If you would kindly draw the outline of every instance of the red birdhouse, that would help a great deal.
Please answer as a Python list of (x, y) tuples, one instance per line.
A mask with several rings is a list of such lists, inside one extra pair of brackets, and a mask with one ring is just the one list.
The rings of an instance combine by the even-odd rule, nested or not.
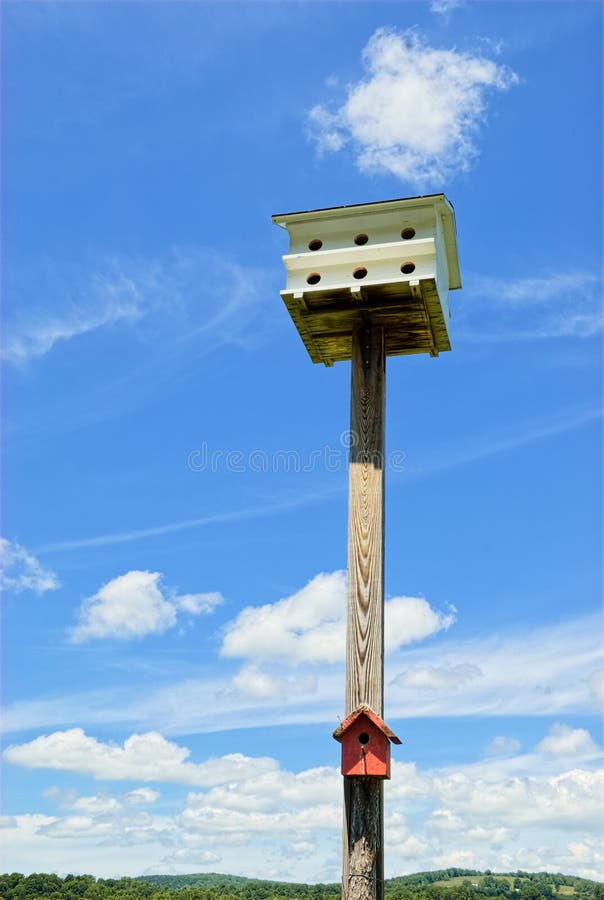
[(341, 771), (344, 776), (368, 776), (390, 780), (390, 743), (401, 744), (401, 741), (369, 706), (362, 705), (347, 717), (333, 733), (334, 738), (342, 744), (342, 756)]

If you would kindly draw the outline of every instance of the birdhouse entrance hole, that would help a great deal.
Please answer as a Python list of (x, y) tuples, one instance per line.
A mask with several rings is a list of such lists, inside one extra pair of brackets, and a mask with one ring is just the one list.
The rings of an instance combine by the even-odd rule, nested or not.
[(369, 734), (365, 733), (367, 732), (363, 732), (359, 734), (358, 738), (359, 742), (363, 745), (365, 745), (369, 742), (370, 738)]

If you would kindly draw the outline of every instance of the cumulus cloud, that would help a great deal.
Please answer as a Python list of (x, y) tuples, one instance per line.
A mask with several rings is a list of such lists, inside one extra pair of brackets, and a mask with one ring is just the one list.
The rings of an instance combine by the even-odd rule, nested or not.
[(127, 803), (135, 805), (144, 805), (154, 803), (160, 798), (160, 792), (148, 787), (133, 789), (124, 796)]
[(93, 639), (110, 638), (124, 639), (139, 638), (149, 634), (161, 634), (176, 624), (178, 613), (183, 612), (193, 616), (212, 612), (223, 600), (219, 593), (190, 594), (179, 596), (174, 591), (163, 591), (161, 583), (161, 573), (133, 570), (108, 582), (100, 588), (98, 592), (83, 601), (79, 611), (79, 622), (69, 631), (72, 642), (79, 643)]
[(260, 607), (247, 607), (227, 626), (221, 650), (222, 656), (260, 659), (288, 659), (292, 661), (319, 662), (336, 662), (343, 659), (343, 617), (346, 606), (346, 574), (342, 571), (318, 574), (301, 590), (286, 598)]
[(30, 591), (39, 595), (60, 587), (60, 582), (56, 574), (50, 570), (43, 567), (36, 558), (23, 547), (17, 543), (4, 538), (0, 538), (0, 586), (2, 590), (17, 593)]
[(418, 185), (442, 181), (456, 173), (468, 171), (477, 153), (475, 137), (486, 116), (488, 92), (506, 90), (518, 81), (517, 76), (508, 68), (481, 56), (429, 47), (414, 31), (399, 32), (382, 27), (373, 34), (362, 53), (367, 75), (350, 87), (346, 101), (333, 112), (320, 103), (309, 111), (310, 135), (316, 142), (320, 152), (339, 152), (347, 143), (352, 146), (358, 168), (365, 173), (387, 173)]
[[(275, 603), (257, 607), (246, 607), (226, 628), (221, 651), (222, 656), (269, 660), (286, 660), (292, 663), (343, 663), (345, 656), (346, 573), (342, 571), (318, 574), (301, 590)], [(418, 641), (449, 627), (455, 620), (454, 610), (444, 613), (434, 610), (425, 599), (412, 597), (394, 597), (385, 603), (385, 651), (390, 654), (403, 645)]]
[(537, 751), (564, 757), (589, 755), (598, 752), (598, 748), (587, 730), (580, 728), (575, 729), (560, 723), (555, 723), (551, 728), (548, 734), (536, 747)]
[[(88, 870), (105, 877), (115, 874), (140, 874), (153, 856), (153, 872), (180, 872), (220, 862), (226, 871), (259, 878), (269, 844), (272, 877), (303, 881), (338, 879), (342, 778), (336, 766), (324, 766), (295, 773), (283, 768), (274, 760), (244, 758), (241, 765), (233, 769), (226, 758), (193, 764), (182, 782), (192, 784), (191, 771), (227, 771), (224, 779), (205, 778), (181, 801), (171, 800), (169, 813), (148, 812), (128, 804), (132, 792), (115, 796), (102, 794), (70, 799), (68, 814), (53, 816), (26, 815), (7, 817), (3, 820), (5, 846), (13, 868), (29, 872), (33, 858), (39, 868), (56, 856), (56, 841), (60, 839), (62, 864), (68, 872), (85, 852)], [(596, 878), (602, 859), (599, 794), (604, 773), (596, 769), (593, 758), (570, 770), (564, 757), (551, 757), (552, 771), (544, 771), (542, 755), (530, 754), (507, 760), (492, 758), (472, 764), (425, 770), (395, 757), (385, 797), (386, 858), (398, 868), (387, 875), (400, 874), (400, 860), (413, 871), (463, 864), (506, 871), (522, 868), (560, 870)], [(172, 747), (172, 767), (182, 776), (185, 749)], [(169, 756), (154, 743), (141, 768), (150, 775), (148, 759)], [(71, 771), (83, 773), (80, 757), (66, 756)], [(49, 749), (52, 758), (58, 758), (59, 748), (38, 746), (40, 760)], [(103, 772), (108, 778), (116, 775), (115, 758)], [(103, 744), (104, 752), (123, 749)], [(459, 850), (459, 834), (464, 836), (464, 848)], [(116, 773), (123, 778), (123, 766)]]
[[(231, 754), (218, 758), (212, 758), (201, 764), (195, 764), (188, 761), (190, 750), (167, 740), (157, 732), (131, 735), (122, 746), (103, 742), (87, 735), (79, 727), (69, 730), (41, 736), (27, 743), (8, 746), (3, 755), (8, 762), (30, 768), (47, 768), (89, 775), (97, 779), (153, 781), (205, 786), (222, 783), (241, 776), (250, 769), (251, 759), (240, 754)], [(268, 757), (254, 759), (254, 769), (259, 774), (276, 768), (277, 763)]]
[(83, 796), (76, 799), (72, 804), (72, 808), (81, 812), (94, 815), (103, 815), (117, 812), (123, 808), (122, 804), (114, 797)]
[(601, 824), (601, 798), (604, 787), (604, 770), (595, 771), (575, 769), (550, 776), (530, 775), (491, 780), (487, 778), (473, 777), (469, 773), (459, 772), (436, 777), (433, 788), (443, 808), (454, 808), (457, 814), (466, 817), (474, 824), (484, 824), (490, 827), (495, 823), (505, 827), (538, 826), (545, 828), (596, 828)]

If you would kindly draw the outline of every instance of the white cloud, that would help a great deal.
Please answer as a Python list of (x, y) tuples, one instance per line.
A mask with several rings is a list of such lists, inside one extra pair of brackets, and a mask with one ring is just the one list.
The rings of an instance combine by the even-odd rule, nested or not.
[(306, 493), (302, 496), (292, 497), (264, 505), (255, 505), (229, 511), (212, 514), (206, 516), (172, 522), (157, 526), (78, 539), (49, 543), (42, 548), (46, 551), (67, 551), (89, 547), (105, 546), (140, 540), (144, 538), (176, 533), (188, 529), (213, 526), (217, 524), (232, 522), (247, 521), (275, 514), (280, 514), (285, 510), (297, 508), (324, 501), (338, 493), (339, 489), (331, 486), (315, 493)]
[(288, 659), (292, 662), (340, 662), (343, 658), (343, 635), (342, 630), (343, 616), (346, 605), (346, 574), (342, 571), (318, 574), (301, 590), (286, 598), (260, 607), (247, 607), (227, 626), (221, 650), (222, 656), (261, 659)]
[(121, 803), (114, 797), (84, 796), (78, 798), (71, 804), (72, 808), (83, 813), (91, 815), (103, 815), (120, 811), (123, 807)]
[(604, 771), (595, 771), (575, 769), (551, 776), (531, 775), (490, 779), (472, 776), (468, 773), (456, 772), (435, 778), (433, 788), (441, 806), (455, 809), (456, 814), (465, 817), (474, 824), (484, 824), (490, 827), (496, 824), (506, 827), (539, 826), (544, 828), (579, 829), (599, 828), (601, 820), (601, 792), (604, 787)]
[(489, 756), (508, 756), (517, 753), (521, 748), (521, 744), (517, 739), (504, 736), (495, 736), (489, 743), (485, 749), (486, 754)]
[(316, 105), (309, 113), (311, 133), (321, 152), (338, 152), (348, 143), (352, 144), (358, 168), (365, 173), (384, 172), (419, 185), (441, 181), (459, 172), (467, 172), (478, 152), (474, 142), (475, 136), (485, 119), (487, 92), (506, 89), (518, 81), (517, 76), (509, 69), (486, 58), (452, 50), (441, 50), (427, 46), (413, 30), (401, 33), (382, 27), (373, 34), (362, 54), (368, 75), (350, 88), (346, 102), (332, 113), (324, 105)]
[(428, 842), (415, 836), (411, 835), (392, 848), (394, 852), (403, 859), (413, 860), (423, 857), (430, 852), (430, 846)]
[(446, 456), (425, 454), (425, 463), (420, 472), (424, 474), (441, 471), (463, 465), (495, 455), (508, 453), (520, 447), (526, 446), (597, 422), (602, 419), (602, 409), (598, 407), (586, 408), (570, 409), (548, 419), (526, 421), (522, 423), (515, 423), (514, 428), (501, 428), (498, 434), (486, 433), (475, 435), (470, 439), (456, 445), (452, 444), (448, 447)]
[[(342, 663), (345, 658), (346, 575), (344, 571), (318, 574), (301, 590), (286, 598), (260, 607), (247, 607), (227, 626), (221, 650), (222, 656), (269, 660), (286, 660), (292, 663)], [(449, 627), (455, 621), (454, 610), (446, 614), (434, 610), (424, 598), (394, 597), (385, 603), (385, 651), (390, 654), (403, 645), (418, 641)]]
[[(8, 762), (30, 768), (48, 768), (63, 771), (70, 771), (92, 776), (96, 779), (154, 781), (206, 786), (227, 782), (249, 771), (250, 759), (240, 754), (231, 754), (199, 764), (188, 762), (189, 750), (165, 739), (161, 734), (154, 732), (131, 735), (122, 746), (104, 743), (86, 735), (81, 728), (74, 729), (41, 736), (27, 743), (7, 747), (2, 755)], [(253, 761), (257, 774), (275, 769), (277, 765), (271, 758), (258, 758)]]
[(127, 811), (116, 814), (118, 810), (106, 811), (99, 813), (92, 812), (88, 815), (69, 815), (59, 818), (40, 827), (39, 833), (54, 839), (69, 840), (75, 839), (88, 841), (108, 843), (112, 845), (127, 846), (138, 844), (152, 843), (162, 839), (162, 826), (147, 813)]
[(70, 299), (69, 294), (62, 298), (61, 312), (48, 311), (44, 314), (22, 313), (18, 320), (10, 324), (2, 352), (3, 358), (16, 365), (22, 365), (32, 358), (42, 356), (51, 350), (57, 342), (69, 340), (100, 328), (122, 322), (131, 324), (139, 320), (145, 313), (144, 298), (140, 287), (125, 275), (116, 274), (113, 278), (98, 274), (91, 276), (87, 289), (88, 295), (86, 301)]
[(590, 755), (599, 751), (587, 730), (579, 728), (573, 729), (566, 725), (557, 722), (550, 729), (549, 733), (537, 746), (537, 751), (563, 757)]
[(416, 597), (395, 597), (386, 601), (384, 614), (385, 622), (384, 627), (385, 653), (393, 653), (401, 647), (422, 640), (443, 630), (447, 630), (456, 620), (456, 610), (451, 605), (447, 614), (433, 609), (425, 599)]
[[(179, 872), (184, 865), (187, 868), (183, 871), (189, 872), (191, 867), (203, 867), (216, 864), (222, 860), (222, 855), (213, 851), (198, 849), (180, 848), (169, 854), (163, 860), (164, 866), (170, 871)], [(163, 871), (167, 871), (165, 867)]]
[[(593, 687), (593, 674), (602, 659), (600, 615), (592, 615), (536, 627), (458, 640), (443, 631), (429, 642), (400, 648), (385, 659), (387, 719), (472, 716), (545, 715), (560, 718), (565, 715), (593, 714), (599, 709)], [(244, 668), (260, 680), (247, 691), (244, 684), (234, 682), (232, 673), (213, 672), (206, 677), (174, 679), (158, 687), (150, 686), (145, 691), (126, 682), (119, 687), (17, 701), (3, 710), (3, 726), (6, 733), (28, 730), (48, 730), (73, 724), (125, 726), (151, 730), (157, 728), (172, 735), (211, 732), (222, 730), (324, 722), (335, 725), (342, 711), (343, 667), (327, 663), (300, 663), (294, 651), (294, 658), (245, 663)], [(445, 667), (453, 669), (469, 665), (478, 668), (482, 675), (458, 685), (453, 694), (444, 690), (421, 690), (396, 683), (401, 672)], [(288, 690), (286, 681), (296, 680), (296, 689)]]
[[(258, 267), (239, 263), (210, 249), (176, 247), (163, 256), (152, 259), (119, 257), (92, 260), (78, 266), (59, 260), (30, 264), (20, 272), (9, 271), (6, 295), (12, 298), (3, 340), (2, 357), (18, 367), (57, 348), (60, 344), (112, 326), (136, 327), (138, 336), (145, 335), (150, 350), (173, 342), (180, 343), (181, 354), (184, 343), (204, 334), (211, 337), (213, 346), (232, 343), (247, 347), (255, 345), (270, 325), (271, 318), (263, 315), (272, 293), (265, 288), (269, 274)], [(203, 304), (199, 302), (199, 284), (205, 285)]]
[(547, 272), (543, 274), (500, 278), (468, 273), (464, 276), (464, 300), (457, 306), (453, 327), (459, 339), (481, 343), (538, 340), (560, 338), (590, 338), (600, 334), (603, 326), (601, 276), (594, 272), (576, 270), (568, 272)]
[(124, 796), (127, 803), (135, 805), (144, 805), (154, 803), (159, 799), (160, 795), (159, 791), (146, 787), (133, 789)]
[[(337, 767), (325, 766), (296, 773), (281, 768), (277, 761), (240, 757), (241, 765), (231, 769), (227, 758), (196, 763), (182, 763), (187, 750), (172, 744), (171, 756), (151, 741), (141, 769), (152, 776), (149, 759), (163, 759), (160, 768), (172, 769), (185, 783), (192, 784), (191, 772), (213, 772), (182, 800), (171, 797), (168, 814), (128, 808), (129, 793), (113, 796), (102, 794), (72, 799), (68, 814), (53, 816), (23, 815), (5, 817), (3, 822), (6, 857), (11, 869), (31, 871), (32, 866), (57, 869), (46, 861), (57, 858), (56, 840), (60, 840), (63, 871), (84, 870), (102, 876), (156, 872), (183, 872), (219, 862), (225, 871), (259, 878), (269, 859), (272, 877), (303, 881), (335, 881), (339, 877), (342, 781)], [(449, 865), (465, 865), (509, 871), (519, 868), (560, 870), (595, 878), (601, 861), (599, 793), (604, 773), (596, 768), (593, 759), (569, 770), (563, 757), (550, 758), (545, 772), (543, 755), (534, 754), (503, 761), (495, 758), (473, 764), (424, 770), (409, 762), (393, 761), (392, 781), (385, 785), (385, 824), (387, 876)], [(36, 757), (67, 761), (63, 769), (83, 774), (84, 745), (78, 745), (78, 755), (62, 754), (58, 746), (36, 746)], [(102, 777), (124, 777), (125, 766), (117, 766), (115, 757), (104, 767)], [(100, 745), (86, 748), (88, 759), (97, 757), (122, 748)], [(141, 766), (133, 754), (128, 764), (140, 774)], [(217, 772), (227, 773), (220, 781), (214, 778)], [(183, 764), (190, 766), (183, 778)], [(459, 850), (459, 834), (465, 846)], [(149, 871), (148, 858), (155, 860)]]
[(39, 595), (60, 587), (60, 582), (56, 574), (50, 570), (43, 567), (38, 560), (17, 543), (4, 538), (0, 538), (0, 586), (2, 590), (17, 593), (30, 591)]
[(404, 671), (398, 674), (393, 683), (401, 687), (430, 691), (442, 691), (455, 690), (468, 682), (481, 677), (483, 673), (477, 666), (466, 663), (461, 663), (453, 666), (448, 665), (421, 667)]
[(593, 697), (595, 705), (600, 709), (604, 708), (604, 672), (601, 668), (592, 672), (588, 675), (586, 680), (590, 691)]
[(277, 677), (269, 673), (261, 671), (257, 666), (249, 665), (243, 668), (233, 677), (233, 684), (235, 688), (244, 694), (259, 700), (281, 696), (289, 697), (293, 694), (305, 694), (312, 693), (317, 688), (317, 679), (311, 675), (301, 678), (287, 678)]
[(80, 608), (78, 624), (70, 630), (70, 639), (77, 644), (92, 639), (108, 638), (127, 639), (142, 637), (149, 634), (161, 634), (176, 624), (178, 611), (183, 611), (191, 615), (211, 613), (222, 600), (220, 593), (190, 594), (179, 596), (172, 592), (163, 593), (161, 586), (161, 573), (133, 570), (108, 582), (95, 594), (84, 600)]
[(430, 10), (437, 15), (448, 16), (452, 11), (465, 5), (465, 0), (431, 0), (430, 6)]

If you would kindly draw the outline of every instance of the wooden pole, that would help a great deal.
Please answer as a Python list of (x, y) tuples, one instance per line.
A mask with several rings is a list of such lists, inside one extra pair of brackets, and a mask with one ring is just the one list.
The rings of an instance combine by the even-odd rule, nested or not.
[[(385, 362), (384, 329), (367, 324), (357, 329), (352, 335), (351, 436), (349, 483), (348, 592), (346, 670), (346, 716), (365, 703), (383, 718), (384, 598), (384, 477), (385, 423)], [(343, 878), (343, 900), (383, 900), (383, 782), (380, 778), (344, 777)]]

